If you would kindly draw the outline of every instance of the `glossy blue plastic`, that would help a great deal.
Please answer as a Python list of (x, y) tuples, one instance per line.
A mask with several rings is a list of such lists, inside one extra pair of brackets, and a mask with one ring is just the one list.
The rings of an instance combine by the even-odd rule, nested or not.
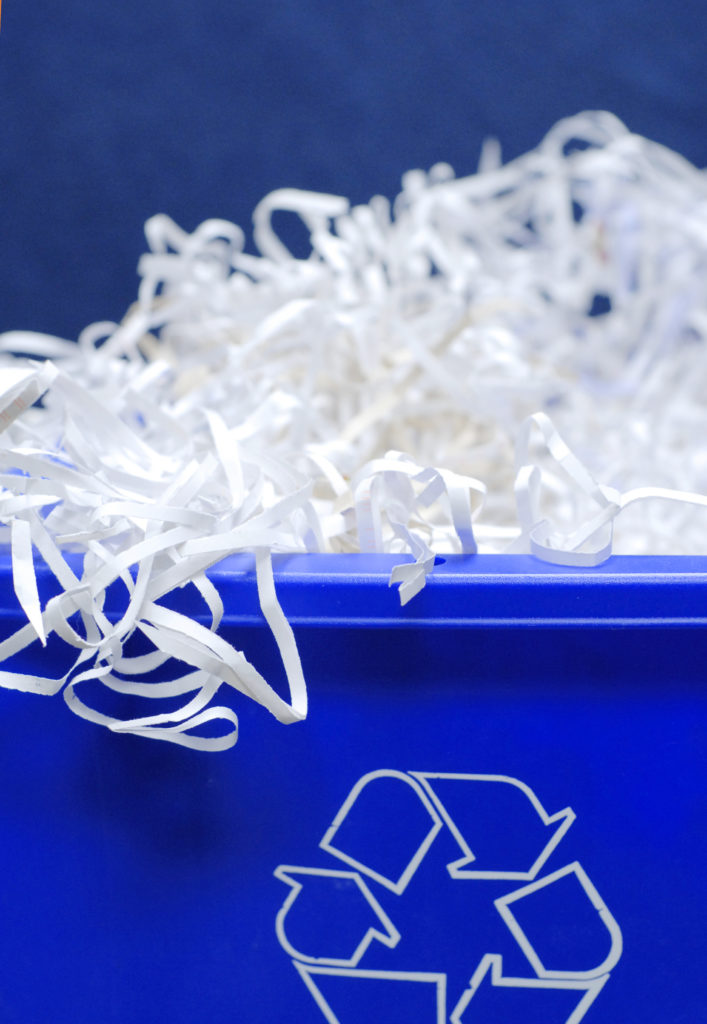
[[(0, 864), (0, 1021), (61, 1024), (273, 1024), (440, 1024), (451, 1019), (463, 1024), (695, 1023), (706, 1018), (707, 974), (703, 971), (707, 906), (707, 558), (616, 558), (593, 570), (566, 569), (518, 556), (447, 557), (422, 592), (403, 609), (388, 579), (394, 556), (353, 556), (280, 556), (276, 561), (277, 592), (296, 634), (309, 687), (308, 721), (284, 727), (248, 699), (233, 696), (242, 731), (236, 748), (224, 754), (204, 754), (106, 731), (73, 717), (60, 699), (0, 692)], [(260, 614), (250, 560), (239, 556), (212, 571), (228, 609), (221, 631), (279, 686), (283, 677), (274, 645)], [(7, 559), (0, 561), (3, 636), (21, 624)], [(66, 654), (53, 644), (23, 654), (23, 668), (56, 675)], [(200, 614), (203, 609), (191, 587), (170, 596), (171, 605)]]

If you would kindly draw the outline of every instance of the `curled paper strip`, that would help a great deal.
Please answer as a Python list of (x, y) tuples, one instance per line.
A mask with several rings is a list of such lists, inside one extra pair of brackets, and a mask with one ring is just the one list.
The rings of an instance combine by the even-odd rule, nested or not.
[[(242, 229), (223, 220), (208, 220), (190, 235), (162, 214), (148, 220), (138, 298), (121, 323), (95, 323), (74, 343), (20, 331), (0, 335), (0, 520), (26, 625), (0, 643), (0, 685), (45, 694), (61, 692), (75, 713), (113, 729), (206, 749), (223, 749), (236, 741), (237, 714), (216, 696), (224, 686), (257, 701), (282, 722), (301, 720), (308, 708), (295, 637), (277, 601), (270, 553), (384, 551), (402, 556), (391, 577), (404, 604), (424, 586), (437, 554), (521, 551), (558, 563), (592, 566), (616, 550), (626, 553), (700, 553), (705, 545), (707, 476), (703, 400), (707, 384), (707, 176), (665, 148), (632, 134), (609, 113), (588, 113), (558, 123), (537, 149), (503, 166), (496, 142), (485, 145), (477, 174), (457, 179), (448, 164), (406, 174), (394, 204), (379, 196), (354, 208), (344, 198), (284, 188), (264, 198), (253, 215), (258, 254), (247, 253)], [(280, 694), (218, 631), (224, 606), (207, 570), (239, 550), (254, 553), (261, 609), (280, 651), (289, 693)], [(33, 643), (47, 644), (54, 634), (75, 650), (74, 663), (59, 678), (11, 672), (6, 662)], [(159, 711), (122, 720), (95, 707), (100, 691), (162, 701)], [(300, 218), (310, 236), (310, 256), (296, 259), (276, 229), (281, 210)], [(207, 612), (198, 621), (165, 606), (169, 592), (193, 583)], [(36, 581), (39, 561), (53, 573), (59, 592), (44, 602)], [(125, 596), (117, 613), (107, 597), (119, 591)], [(174, 660), (183, 667), (166, 680)]]

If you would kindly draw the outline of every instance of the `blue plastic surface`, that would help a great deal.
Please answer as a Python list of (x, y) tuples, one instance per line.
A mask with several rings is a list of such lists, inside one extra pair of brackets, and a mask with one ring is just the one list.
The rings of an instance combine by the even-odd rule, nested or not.
[[(394, 556), (282, 556), (275, 562), (278, 593), (298, 639), (311, 697), (308, 721), (284, 728), (261, 708), (235, 696), (242, 738), (229, 754), (204, 754), (105, 731), (71, 716), (62, 700), (0, 692), (0, 812), (4, 835), (0, 853), (0, 1018), (1, 1022), (214, 1024), (441, 1023), (565, 1024), (569, 1021), (692, 1024), (705, 1018), (707, 982), (704, 970), (707, 838), (707, 559), (615, 558), (595, 570), (568, 570), (518, 556), (450, 557), (403, 610), (387, 579)], [(282, 673), (260, 613), (248, 558), (235, 558), (214, 572), (228, 611), (221, 631), (274, 680)], [(0, 612), (3, 636), (20, 623), (6, 561), (0, 561), (5, 606)], [(60, 648), (26, 653), (26, 667), (60, 663)], [(177, 607), (201, 609), (187, 587), (170, 599)]]

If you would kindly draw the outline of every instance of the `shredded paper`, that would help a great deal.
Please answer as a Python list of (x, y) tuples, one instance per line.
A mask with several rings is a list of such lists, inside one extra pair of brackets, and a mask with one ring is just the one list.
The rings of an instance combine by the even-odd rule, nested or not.
[[(596, 565), (612, 552), (698, 554), (707, 548), (707, 453), (703, 402), (707, 387), (707, 174), (658, 144), (632, 134), (610, 113), (587, 113), (558, 123), (535, 150), (504, 165), (496, 142), (485, 145), (477, 174), (457, 179), (448, 164), (405, 174), (399, 196), (353, 207), (342, 197), (282, 188), (266, 197), (254, 211), (255, 255), (246, 251), (243, 232), (230, 222), (210, 219), (189, 235), (163, 214), (148, 220), (138, 296), (121, 323), (95, 323), (75, 343), (22, 331), (0, 334), (0, 517), (25, 626), (0, 644), (1, 663), (56, 634), (77, 652), (60, 679), (0, 671), (0, 685), (38, 693), (62, 692), (72, 711), (110, 728), (206, 749), (225, 749), (237, 740), (237, 715), (216, 699), (224, 684), (259, 702), (283, 723), (306, 716), (306, 691), (295, 639), (275, 596), (272, 552), (388, 552), (402, 555), (391, 577), (404, 604), (422, 588), (438, 553), (525, 552), (566, 565)], [(240, 550), (254, 553), (260, 606), (281, 652), (290, 691), (286, 699), (218, 632), (223, 603), (206, 570)], [(98, 684), (120, 694), (163, 699), (162, 710), (123, 722), (81, 698)], [(293, 256), (275, 229), (282, 210), (301, 218), (312, 249), (305, 259)], [(196, 586), (208, 615), (197, 620), (164, 606), (163, 597), (186, 583)], [(57, 580), (58, 592), (42, 604), (35, 572), (42, 561)], [(107, 590), (119, 586), (126, 596), (119, 617), (104, 612)], [(149, 652), (132, 656), (125, 645), (138, 630)], [(151, 681), (155, 669), (179, 663), (176, 677)]]

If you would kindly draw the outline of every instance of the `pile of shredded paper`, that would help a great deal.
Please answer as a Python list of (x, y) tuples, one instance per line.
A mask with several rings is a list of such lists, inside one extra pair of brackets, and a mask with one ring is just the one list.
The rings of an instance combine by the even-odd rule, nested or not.
[[(304, 718), (307, 697), (294, 638), (275, 596), (271, 552), (390, 552), (405, 555), (391, 577), (405, 603), (422, 587), (438, 552), (527, 552), (564, 565), (595, 565), (611, 553), (699, 553), (707, 550), (707, 352), (707, 175), (667, 149), (633, 134), (608, 113), (587, 113), (558, 123), (537, 149), (503, 166), (496, 143), (485, 145), (478, 173), (457, 179), (448, 165), (406, 173), (394, 204), (379, 196), (355, 208), (341, 197), (284, 189), (267, 196), (253, 213), (257, 256), (245, 252), (243, 231), (229, 222), (210, 219), (189, 235), (163, 214), (148, 221), (138, 298), (121, 323), (93, 324), (75, 343), (20, 331), (0, 336), (0, 514), (11, 554), (14, 586), (28, 624), (0, 645), (1, 662), (54, 632), (77, 649), (75, 664), (59, 680), (1, 672), (3, 686), (63, 695), (75, 712), (111, 728), (218, 750), (236, 742), (236, 715), (212, 702), (224, 683), (255, 699), (284, 722)], [(205, 570), (238, 550), (255, 552), (260, 603), (282, 653), (291, 691), (287, 701), (217, 632), (223, 605)], [(177, 709), (123, 722), (92, 709), (77, 694), (85, 680), (98, 680), (114, 692), (182, 699)], [(161, 597), (189, 581), (197, 586), (210, 612), (211, 627), (163, 606)], [(310, 234), (311, 255), (295, 259), (273, 229), (277, 211), (298, 214)], [(45, 560), (61, 590), (42, 607), (35, 577), (36, 560)], [(102, 614), (106, 590), (117, 579), (128, 594), (119, 622)], [(179, 678), (153, 683), (145, 675), (172, 657), (185, 666)], [(153, 653), (129, 658), (123, 646), (136, 629), (152, 644)]]

